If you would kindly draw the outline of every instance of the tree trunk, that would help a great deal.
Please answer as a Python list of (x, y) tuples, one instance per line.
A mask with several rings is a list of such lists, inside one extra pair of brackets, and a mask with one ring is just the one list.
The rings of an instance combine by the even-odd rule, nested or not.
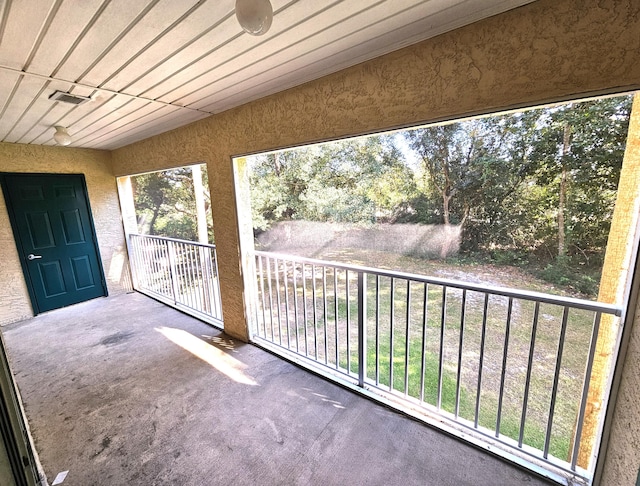
[(563, 144), (561, 160), (562, 168), (560, 183), (558, 210), (558, 257), (563, 258), (566, 254), (565, 219), (566, 192), (567, 188), (567, 174), (566, 159), (570, 150), (570, 140), (571, 128), (567, 121), (564, 126)]
[(449, 212), (449, 204), (451, 197), (450, 195), (443, 191), (443, 218), (445, 226), (450, 224)]
[(153, 214), (149, 227), (149, 234), (151, 235), (155, 235), (155, 224), (157, 219), (159, 215), (160, 209), (159, 207), (155, 207), (153, 210)]

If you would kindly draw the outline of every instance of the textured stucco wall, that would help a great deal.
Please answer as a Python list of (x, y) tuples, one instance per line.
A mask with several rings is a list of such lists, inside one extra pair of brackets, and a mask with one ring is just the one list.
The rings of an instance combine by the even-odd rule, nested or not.
[[(84, 174), (86, 181), (96, 232), (109, 293), (115, 294), (128, 290), (130, 279), (115, 179), (111, 169), (111, 153), (103, 151), (16, 144), (0, 143), (0, 172), (59, 173)], [(33, 315), (9, 220), (3, 196), (0, 201), (0, 325), (19, 320)]]
[[(286, 147), (415, 124), (589, 95), (640, 88), (640, 2), (636, 0), (540, 0), (533, 3), (326, 77), (120, 149), (113, 153), (114, 174), (124, 175), (179, 166), (203, 161), (208, 165), (226, 331), (238, 339), (246, 339), (242, 276), (238, 256), (240, 244), (233, 178), (232, 156)], [(607, 484), (633, 484), (628, 481), (640, 464), (640, 458), (626, 450), (627, 442), (613, 435), (608, 460)], [(640, 419), (639, 378), (630, 390), (630, 402), (637, 404), (630, 416)], [(640, 356), (640, 346), (629, 351), (628, 362), (637, 363)], [(620, 460), (621, 468), (613, 468), (613, 462)]]
[(640, 47), (640, 7), (637, 1), (603, 1), (541, 0), (326, 77), (120, 149), (113, 152), (114, 173), (124, 175), (167, 168), (203, 161), (207, 163), (212, 197), (212, 207), (220, 263), (221, 287), (227, 332), (239, 338), (246, 336), (242, 299), (243, 287), (238, 259), (239, 243), (231, 156), (375, 131), (389, 128), (577, 96), (640, 86)]

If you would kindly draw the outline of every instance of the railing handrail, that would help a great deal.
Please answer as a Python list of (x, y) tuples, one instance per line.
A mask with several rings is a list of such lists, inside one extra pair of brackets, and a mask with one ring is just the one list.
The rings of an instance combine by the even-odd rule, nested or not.
[(457, 289), (474, 291), (507, 297), (511, 297), (525, 300), (562, 306), (614, 315), (618, 317), (622, 315), (622, 307), (610, 304), (569, 297), (552, 295), (534, 291), (522, 290), (505, 287), (497, 287), (489, 285), (468, 283), (461, 281), (382, 269), (357, 265), (347, 264), (277, 253), (261, 251), (254, 251), (255, 255), (271, 258), (328, 267), (357, 272), (362, 272), (373, 275), (409, 280), (421, 283), (439, 285)]
[(136, 233), (132, 233), (128, 236), (133, 237), (139, 237), (159, 240), (175, 242), (197, 246), (206, 247), (214, 249), (217, 247), (215, 245), (209, 244), (193, 241), (173, 238), (154, 235), (149, 235)]

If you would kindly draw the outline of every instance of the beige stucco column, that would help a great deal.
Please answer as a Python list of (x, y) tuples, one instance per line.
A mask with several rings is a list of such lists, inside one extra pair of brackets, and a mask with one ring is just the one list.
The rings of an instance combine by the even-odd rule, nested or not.
[[(628, 280), (640, 210), (640, 95), (636, 93), (633, 104), (625, 153), (619, 182), (617, 198), (608, 241), (598, 298), (600, 302), (622, 305), (627, 291)], [(597, 442), (600, 416), (611, 378), (613, 359), (620, 330), (620, 321), (610, 316), (603, 316), (596, 347), (596, 352), (578, 460), (578, 465), (587, 468), (594, 453)]]
[[(249, 341), (249, 325), (244, 277), (247, 270), (244, 261), (244, 246), (247, 241), (252, 244), (252, 230), (249, 236), (246, 231), (247, 224), (251, 227), (251, 214), (246, 212), (237, 200), (235, 179), (237, 175), (236, 167), (244, 168), (244, 163), (234, 165), (231, 155), (225, 154), (207, 163), (208, 176), (211, 198), (211, 210), (216, 238), (216, 250), (219, 273), (219, 280), (225, 333), (234, 338), (245, 342)], [(228, 147), (223, 148), (229, 154), (234, 152)]]

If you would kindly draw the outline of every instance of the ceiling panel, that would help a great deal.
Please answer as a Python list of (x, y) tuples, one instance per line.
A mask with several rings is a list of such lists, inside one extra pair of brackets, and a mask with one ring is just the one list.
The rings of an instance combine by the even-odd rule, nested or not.
[(129, 60), (133, 59), (140, 50), (139, 45), (149, 46), (169, 28), (169, 32), (172, 26), (186, 15), (196, 3), (192, 0), (191, 2), (170, 0), (162, 0), (153, 6), (145, 16), (125, 33), (121, 37), (103, 57), (95, 61), (95, 65), (82, 77), (81, 81), (91, 85), (99, 86), (114, 73), (113, 66), (124, 66)]
[(28, 66), (14, 66), (20, 69), (25, 68), (31, 72), (46, 75), (57, 75), (57, 68), (63, 59), (72, 52), (74, 44), (81, 36), (84, 29), (91, 28), (92, 18), (99, 13), (104, 0), (84, 0), (80, 2), (63, 2), (52, 19), (46, 31), (42, 32), (41, 42)]
[[(32, 78), (28, 79), (33, 83), (33, 89), (23, 91), (28, 83), (26, 77), (20, 85), (21, 91), (18, 93), (23, 97), (24, 101), (22, 107), (27, 104), (19, 118), (15, 123), (10, 132), (5, 136), (4, 140), (8, 142), (20, 142), (40, 122), (42, 118), (47, 116), (49, 111), (55, 106), (46, 97), (42, 96), (43, 93), (55, 90), (67, 91), (72, 86), (68, 83), (53, 81), (43, 81)], [(12, 103), (11, 107), (16, 107), (20, 104)], [(36, 93), (35, 97), (32, 93)]]
[[(190, 102), (181, 100), (197, 90), (223, 77), (227, 78), (240, 69), (262, 61), (263, 65), (272, 65), (271, 58), (278, 53), (293, 46), (306, 51), (310, 32), (314, 32), (313, 36), (321, 45), (328, 46), (334, 32), (341, 29), (338, 25), (351, 22), (355, 25), (368, 21), (363, 14), (375, 16), (374, 12), (384, 7), (383, 1), (374, 9), (364, 9), (356, 2), (350, 2), (342, 6), (340, 19), (336, 19), (335, 9), (327, 9), (314, 12), (302, 21), (278, 32), (258, 46), (246, 36), (239, 37), (215, 52), (215, 56), (206, 57), (199, 65), (194, 65), (189, 71), (173, 77), (158, 87), (161, 88), (149, 94), (168, 102), (176, 102), (185, 105)], [(300, 9), (305, 5), (298, 4), (290, 8), (292, 14), (304, 15), (305, 11)], [(414, 3), (414, 0), (396, 0), (397, 4)], [(167, 89), (174, 85), (175, 89)]]
[(0, 138), (5, 139), (11, 134), (15, 126), (24, 115), (27, 109), (38, 100), (43, 92), (43, 88), (49, 83), (43, 80), (26, 76), (20, 76), (11, 91), (11, 93), (5, 108), (1, 114), (0, 133)]
[[(325, 61), (328, 57), (332, 58), (332, 63), (339, 62), (340, 58), (348, 57), (345, 52), (352, 46), (363, 46), (368, 58), (373, 57), (371, 47), (379, 36), (411, 23), (418, 8), (412, 0), (397, 0), (398, 12), (391, 17), (385, 17), (387, 6), (383, 4), (371, 9), (355, 12), (340, 22), (328, 26), (322, 31), (302, 38), (301, 42), (275, 50), (269, 57), (256, 59), (254, 63), (244, 62), (244, 57), (234, 59), (225, 69), (230, 72), (223, 78), (219, 78), (219, 71), (215, 71), (195, 80), (185, 87), (191, 91), (171, 101), (187, 106), (202, 109), (229, 97), (228, 89), (240, 93), (244, 87), (263, 83), (276, 77), (283, 81), (282, 77), (295, 71), (297, 79), (304, 75), (303, 71), (314, 72), (314, 77), (320, 77), (316, 68), (319, 62), (323, 65), (319, 71), (327, 71), (328, 67)], [(424, 26), (416, 24), (412, 29), (419, 30)], [(314, 79), (308, 75), (305, 79)]]
[[(478, 20), (530, 2), (526, 0), (272, 0), (274, 18), (271, 30), (262, 37), (250, 36), (242, 31), (235, 18), (233, 0), (0, 0), (0, 141), (53, 145), (53, 125), (66, 126), (73, 139), (71, 146), (113, 149), (291, 87)], [(48, 99), (55, 89), (92, 97), (91, 101), (76, 106)]]
[(54, 0), (33, 0), (29, 2), (11, 1), (4, 2), (3, 17), (0, 25), (4, 24), (0, 46), (0, 64), (18, 69), (22, 69), (29, 59), (31, 52), (48, 17), (51, 9), (55, 4)]
[(161, 116), (157, 116), (135, 127), (129, 127), (125, 130), (119, 130), (108, 135), (108, 140), (99, 139), (86, 145), (88, 147), (95, 148), (114, 149), (142, 139), (156, 135), (175, 128), (209, 116), (208, 114), (194, 111), (185, 113), (184, 111), (176, 107), (171, 107), (172, 112), (167, 112)]
[[(106, 82), (104, 83), (104, 87), (115, 90), (125, 89), (129, 92), (138, 94), (152, 84), (172, 74), (172, 70), (167, 70), (166, 75), (162, 76), (151, 75), (151, 79), (146, 82), (145, 87), (132, 86), (137, 80), (146, 75), (173, 57), (182, 56), (181, 52), (198, 41), (203, 36), (214, 30), (220, 30), (220, 24), (233, 15), (233, 8), (230, 2), (207, 2), (202, 4), (165, 35), (158, 39), (151, 45), (147, 46), (137, 54), (135, 58), (128, 60), (126, 65)], [(240, 31), (236, 29), (232, 32), (236, 33)], [(223, 35), (220, 31), (217, 35)], [(182, 62), (186, 62), (186, 56)]]
[[(110, 51), (115, 43), (148, 14), (158, 0), (149, 1), (111, 0), (99, 14), (95, 21), (79, 40), (77, 44), (55, 76), (64, 79), (76, 81), (81, 80), (86, 70)], [(74, 22), (73, 17), (67, 17), (66, 23)], [(118, 66), (119, 60), (114, 66)]]
[(234, 16), (230, 15), (218, 25), (214, 31), (210, 31), (189, 45), (174, 54), (166, 60), (132, 84), (127, 86), (127, 91), (139, 95), (153, 98), (157, 94), (161, 94), (169, 89), (165, 86), (176, 86), (180, 84), (180, 79), (184, 77), (188, 79), (197, 72), (199, 72), (196, 65), (202, 61), (211, 63), (215, 58), (213, 54), (221, 47), (240, 36), (247, 37), (240, 33)]

